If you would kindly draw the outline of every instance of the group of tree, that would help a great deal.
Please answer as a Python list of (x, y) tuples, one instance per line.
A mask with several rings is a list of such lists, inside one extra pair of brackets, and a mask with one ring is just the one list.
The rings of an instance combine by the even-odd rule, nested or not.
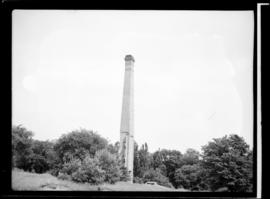
[[(252, 191), (253, 187), (253, 153), (242, 137), (234, 134), (214, 139), (206, 145), (202, 147), (202, 152), (193, 149), (189, 149), (183, 154), (177, 150), (160, 149), (152, 153), (149, 152), (147, 143), (140, 146), (135, 141), (134, 148), (134, 177), (133, 181), (136, 183), (144, 183), (148, 181), (154, 181), (163, 186), (174, 188), (182, 188), (194, 191), (220, 191), (243, 192)], [(54, 141), (41, 141), (33, 139), (33, 133), (20, 125), (12, 127), (12, 166), (27, 171), (39, 173), (49, 172), (61, 179), (65, 179), (80, 182), (86, 182), (91, 184), (110, 183), (114, 183), (118, 181), (128, 181), (130, 178), (128, 171), (123, 165), (123, 160), (119, 153), (119, 142), (112, 144), (95, 132), (83, 129), (72, 131), (63, 135), (58, 139)]]
[(99, 184), (105, 182), (110, 183), (114, 183), (118, 181), (125, 181), (129, 180), (129, 174), (126, 169), (121, 163), (118, 153), (118, 144), (113, 145), (108, 143), (108, 141), (95, 132), (86, 130), (85, 129), (77, 130), (71, 132), (63, 135), (57, 140), (53, 142), (47, 141), (39, 141), (33, 139), (33, 133), (20, 125), (18, 126), (13, 126), (12, 131), (12, 151), (13, 157), (12, 166), (28, 171), (39, 173), (49, 172), (61, 179), (72, 180), (78, 182), (87, 182), (91, 184)]
[(183, 155), (180, 151), (163, 149), (149, 154), (147, 144), (142, 145), (140, 149), (138, 149), (138, 145), (135, 143), (134, 173), (136, 182), (144, 182), (149, 180), (158, 182), (161, 185), (178, 188), (182, 188), (194, 191), (219, 191), (242, 192), (248, 192), (253, 190), (253, 153), (242, 137), (235, 134), (214, 139), (206, 145), (202, 147), (202, 153), (193, 149), (188, 149)]
[(43, 173), (49, 170), (54, 167), (57, 158), (56, 154), (54, 150), (54, 143), (47, 141), (41, 141), (32, 139), (33, 133), (20, 125), (18, 126), (13, 126), (12, 129), (12, 166), (22, 169), (26, 171), (33, 171), (37, 173)]

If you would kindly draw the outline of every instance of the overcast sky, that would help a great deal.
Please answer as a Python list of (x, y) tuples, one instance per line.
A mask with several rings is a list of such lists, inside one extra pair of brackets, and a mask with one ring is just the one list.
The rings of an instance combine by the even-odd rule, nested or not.
[(140, 145), (147, 141), (151, 153), (159, 148), (174, 149), (184, 152), (188, 147), (199, 150), (213, 138), (217, 138), (234, 133), (244, 137), (247, 143), (252, 146), (253, 138), (253, 107), (252, 94), (253, 32), (254, 24), (252, 11), (114, 11), (14, 10), (12, 17), (12, 121), (14, 125), (22, 124), (34, 133), (34, 139), (50, 140), (59, 138), (62, 134), (81, 128), (97, 131), (102, 136), (114, 143), (120, 139), (120, 124), (125, 65), (124, 56), (131, 53), (135, 57), (134, 76), (135, 129), (134, 134), (136, 142)]

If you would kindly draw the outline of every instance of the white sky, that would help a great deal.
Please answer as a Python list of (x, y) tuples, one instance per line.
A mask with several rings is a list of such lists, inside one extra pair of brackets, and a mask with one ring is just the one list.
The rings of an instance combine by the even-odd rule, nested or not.
[(12, 124), (22, 124), (35, 133), (34, 139), (47, 140), (57, 139), (63, 134), (79, 128), (84, 128), (95, 131), (112, 142), (120, 140), (120, 123), (124, 76), (124, 56), (131, 53), (135, 59), (134, 75), (135, 81), (134, 89), (135, 117), (135, 139), (140, 145), (147, 141), (151, 153), (159, 148), (174, 149), (184, 152), (188, 148), (194, 148), (199, 150), (213, 138), (217, 138), (229, 134), (234, 133), (244, 137), (248, 144), (252, 146), (253, 138), (252, 64), (253, 60), (253, 32), (254, 24), (252, 11), (114, 11), (14, 10), (13, 14), (12, 33)]

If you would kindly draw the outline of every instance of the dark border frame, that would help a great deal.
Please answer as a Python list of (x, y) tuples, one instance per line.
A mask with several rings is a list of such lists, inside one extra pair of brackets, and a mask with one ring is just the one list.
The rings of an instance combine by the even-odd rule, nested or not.
[[(254, 144), (253, 147), (254, 154), (253, 159), (254, 163), (253, 172), (254, 172), (253, 179), (254, 185), (253, 192), (249, 193), (211, 192), (119, 192), (75, 191), (13, 191), (11, 188), (11, 133), (6, 132), (10, 132), (12, 124), (11, 125), (12, 96), (11, 87), (12, 89), (12, 16), (12, 10), (17, 9), (48, 9), (83, 10), (91, 10), (95, 9), (102, 10), (132, 10), (130, 7), (122, 8), (116, 8), (115, 3), (111, 4), (106, 4), (107, 8), (104, 8), (104, 5), (93, 7), (88, 1), (88, 3), (81, 1), (76, 2), (55, 3), (49, 1), (15, 0), (2, 0), (1, 12), (5, 23), (4, 26), (4, 39), (3, 43), (4, 49), (3, 53), (5, 66), (0, 68), (4, 69), (7, 74), (0, 80), (4, 80), (1, 85), (6, 85), (5, 91), (5, 95), (11, 98), (5, 102), (9, 118), (5, 113), (6, 122), (5, 131), (2, 135), (2, 145), (1, 156), (5, 161), (1, 165), (1, 179), (6, 181), (2, 186), (3, 191), (1, 195), (5, 197), (15, 196), (26, 197), (73, 197), (90, 198), (94, 197), (103, 198), (122, 198), (126, 197), (133, 198), (138, 198), (142, 197), (147, 198), (184, 198), (189, 198), (194, 197), (207, 198), (211, 197), (215, 198), (242, 197), (249, 197), (256, 198), (257, 186), (257, 2), (250, 3), (244, 2), (246, 3), (239, 2), (239, 4), (233, 3), (207, 4), (196, 4), (192, 3), (179, 6), (172, 5), (168, 6), (156, 3), (150, 6), (146, 5), (143, 10), (199, 10), (201, 11), (205, 10), (209, 11), (213, 10), (224, 11), (253, 11), (254, 15), (254, 27), (253, 76), (253, 109), (254, 113), (253, 140)], [(133, 5), (133, 10), (142, 10), (137, 5)], [(9, 78), (6, 82), (5, 78)]]

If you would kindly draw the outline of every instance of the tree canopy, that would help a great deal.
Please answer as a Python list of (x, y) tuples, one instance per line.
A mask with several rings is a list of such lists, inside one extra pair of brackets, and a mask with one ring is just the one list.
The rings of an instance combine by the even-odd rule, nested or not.
[(201, 157), (203, 157), (202, 162), (203, 167), (207, 170), (207, 182), (210, 186), (211, 190), (215, 191), (221, 188), (226, 188), (230, 191), (235, 192), (243, 192), (252, 189), (252, 156), (253, 158), (252, 152), (249, 147), (245, 142), (243, 138), (235, 134), (228, 136), (227, 135), (221, 138), (214, 139), (206, 145), (202, 147), (203, 152)]
[(98, 134), (88, 130), (82, 129), (80, 130), (76, 130), (66, 134), (62, 135), (57, 141), (54, 147), (55, 150), (62, 162), (68, 162), (74, 158), (78, 158), (78, 159), (82, 160), (88, 155), (90, 155), (90, 157), (94, 157), (95, 153), (99, 150), (103, 149), (108, 146), (108, 141), (104, 138), (102, 137)]
[[(241, 136), (233, 134), (219, 138), (215, 138), (202, 147), (202, 152), (192, 149), (187, 149), (184, 154), (177, 150), (160, 149), (151, 154), (148, 150), (148, 144), (144, 143), (140, 147), (135, 141), (134, 146), (134, 182), (139, 183), (144, 183), (148, 181), (154, 181), (163, 186), (188, 189), (192, 191), (213, 191), (250, 192), (253, 188), (253, 152)], [(49, 172), (61, 179), (72, 180), (78, 182), (86, 182), (91, 184), (110, 183), (114, 183), (118, 181), (126, 181), (130, 179), (129, 173), (124, 165), (119, 152), (119, 142), (111, 143), (97, 133), (86, 129), (75, 130), (63, 135), (54, 142), (48, 141), (41, 141), (33, 139), (33, 132), (20, 125), (12, 127), (12, 166), (28, 171), (39, 173)]]

